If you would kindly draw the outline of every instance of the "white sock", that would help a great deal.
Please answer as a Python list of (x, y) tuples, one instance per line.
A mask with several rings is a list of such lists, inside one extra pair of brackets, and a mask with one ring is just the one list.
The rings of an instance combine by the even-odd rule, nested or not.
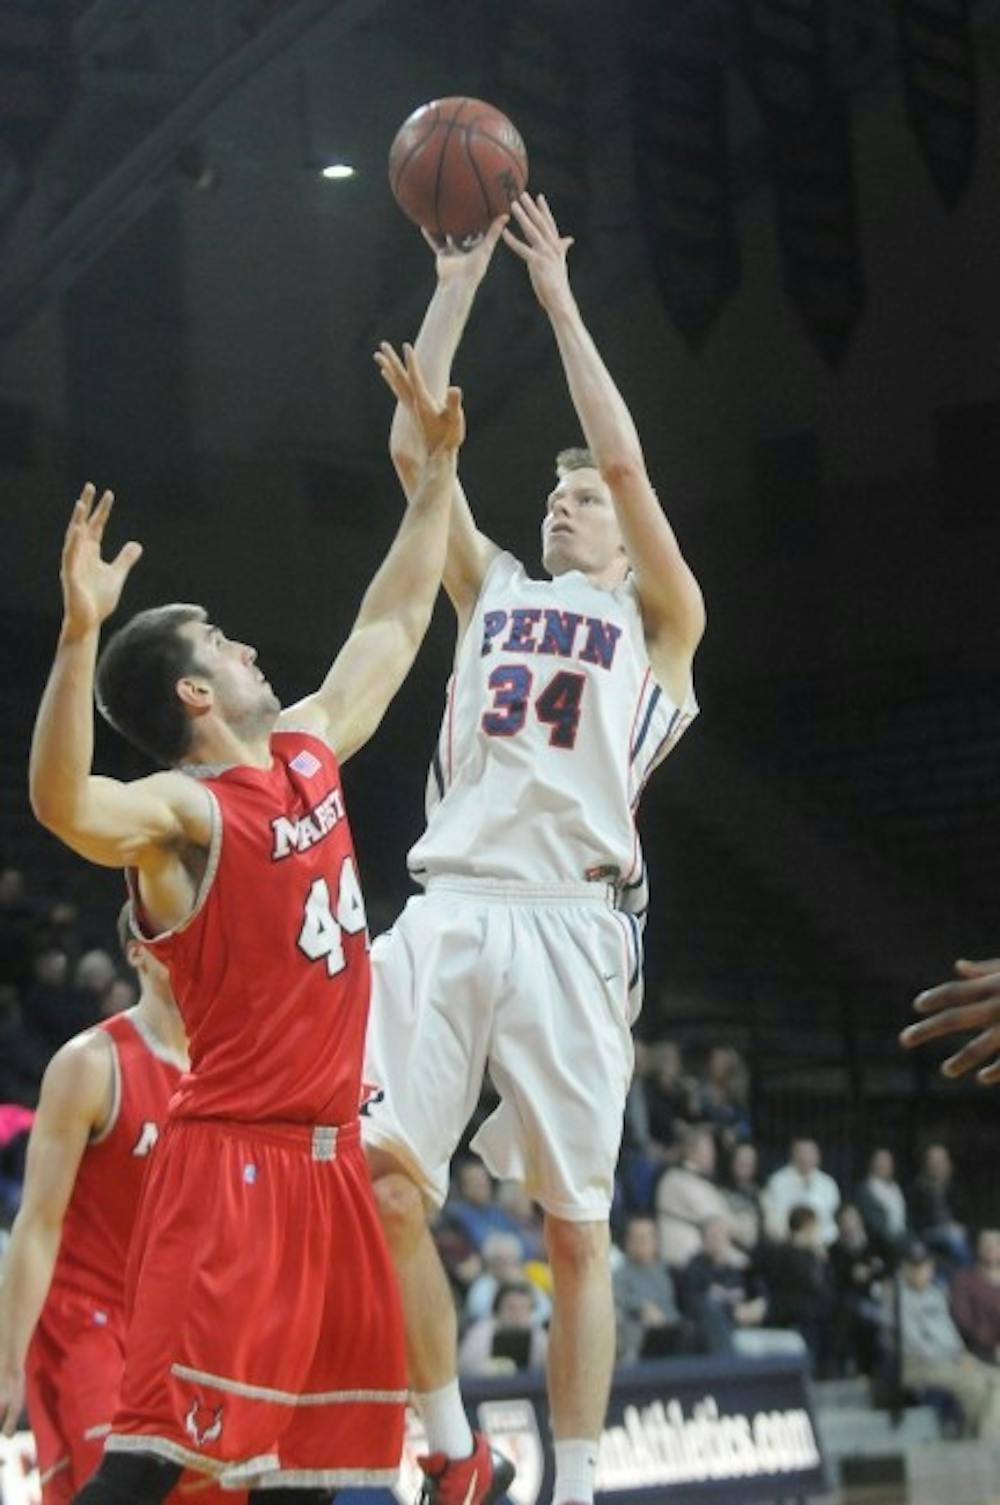
[(413, 1398), (425, 1427), (430, 1453), (442, 1452), (452, 1459), (464, 1459), (472, 1454), (474, 1446), (473, 1435), (462, 1403), (458, 1381), (457, 1377), (443, 1387), (430, 1392), (415, 1394)]
[(553, 1505), (593, 1505), (598, 1452), (598, 1442), (588, 1439), (555, 1440), (554, 1446), (556, 1466)]

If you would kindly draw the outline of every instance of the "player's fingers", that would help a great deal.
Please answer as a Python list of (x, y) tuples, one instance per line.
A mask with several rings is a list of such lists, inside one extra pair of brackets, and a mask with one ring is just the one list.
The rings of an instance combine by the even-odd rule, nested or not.
[(558, 238), (559, 236), (559, 230), (548, 202), (544, 194), (539, 193), (537, 197), (537, 206), (540, 213), (552, 234)]
[(126, 577), (140, 558), (143, 552), (143, 546), (136, 541), (129, 541), (122, 547), (112, 563), (112, 568), (120, 574), (122, 578)]
[(520, 199), (511, 200), (511, 211), (529, 242), (536, 245), (542, 238), (538, 225), (525, 206), (523, 201), (527, 195), (522, 195)]
[(1000, 1058), (989, 1065), (981, 1069), (977, 1074), (977, 1079), (983, 1086), (994, 1086), (1000, 1083)]
[(496, 217), (492, 222), (483, 240), (483, 244), (488, 253), (492, 253), (504, 229), (508, 223), (510, 217), (507, 212)]
[(397, 371), (393, 365), (381, 354), (376, 354), (375, 359), (382, 377), (398, 400), (408, 405), (412, 405), (413, 400), (412, 393), (404, 373)]
[(963, 977), (982, 977), (991, 974), (996, 974), (1000, 983), (1000, 959), (995, 959), (980, 961), (976, 961), (965, 958), (960, 958), (955, 963), (955, 970)]
[(505, 228), (502, 232), (502, 237), (508, 247), (525, 262), (531, 262), (531, 248), (512, 233), (509, 229)]
[(900, 1041), (908, 1049), (945, 1036), (993, 1027), (999, 1022), (997, 1009), (989, 1003), (973, 1003), (943, 1010), (905, 1028), (900, 1035)]
[(950, 1078), (958, 1078), (981, 1066), (988, 1060), (995, 1058), (1000, 1052), (1000, 1029), (993, 1027), (985, 1030), (943, 1062), (940, 1069), (942, 1074)]
[(102, 494), (95, 508), (91, 514), (88, 525), (91, 536), (98, 540), (102, 538), (111, 511), (114, 503), (114, 493), (107, 488)]
[(418, 403), (422, 407), (435, 407), (436, 405), (428, 388), (415, 350), (408, 342), (404, 342), (403, 351), (406, 374)]
[(383, 374), (391, 384), (408, 386), (408, 380), (406, 371), (400, 356), (389, 342), (382, 342), (375, 358)]
[(548, 225), (542, 210), (530, 194), (524, 191), (515, 202), (521, 207), (525, 215), (540, 232), (544, 233), (548, 232)]
[(947, 1009), (978, 1001), (989, 992), (989, 983), (976, 977), (963, 980), (940, 984), (917, 995), (913, 1002), (914, 1011), (921, 1015), (928, 1015)]

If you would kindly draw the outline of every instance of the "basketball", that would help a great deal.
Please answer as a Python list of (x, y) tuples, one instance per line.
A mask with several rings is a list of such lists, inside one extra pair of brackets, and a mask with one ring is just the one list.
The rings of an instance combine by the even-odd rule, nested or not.
[(449, 237), (459, 244), (476, 239), (526, 186), (528, 169), (525, 145), (515, 126), (501, 111), (481, 100), (465, 97), (449, 97), (422, 105), (403, 122), (392, 143), (389, 155), (389, 181), (394, 196), (403, 212), (437, 239)]

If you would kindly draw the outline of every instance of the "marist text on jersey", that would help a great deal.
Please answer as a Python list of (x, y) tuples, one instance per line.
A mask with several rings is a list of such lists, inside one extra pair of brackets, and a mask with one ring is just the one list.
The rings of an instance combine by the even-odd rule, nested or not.
[(273, 836), (272, 861), (278, 861), (294, 853), (304, 851), (320, 841), (332, 831), (346, 815), (340, 788), (335, 786), (309, 811), (298, 817), (281, 815), (271, 820)]

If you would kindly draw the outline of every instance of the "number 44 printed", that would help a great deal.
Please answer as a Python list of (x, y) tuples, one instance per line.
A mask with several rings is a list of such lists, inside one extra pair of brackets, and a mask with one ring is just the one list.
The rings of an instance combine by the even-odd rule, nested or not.
[(336, 904), (332, 902), (328, 881), (321, 877), (314, 880), (306, 897), (303, 922), (297, 944), (306, 957), (313, 962), (325, 960), (329, 977), (337, 975), (346, 966), (342, 936), (356, 934), (366, 929), (366, 915), (360, 886), (352, 859), (347, 856), (341, 866)]

